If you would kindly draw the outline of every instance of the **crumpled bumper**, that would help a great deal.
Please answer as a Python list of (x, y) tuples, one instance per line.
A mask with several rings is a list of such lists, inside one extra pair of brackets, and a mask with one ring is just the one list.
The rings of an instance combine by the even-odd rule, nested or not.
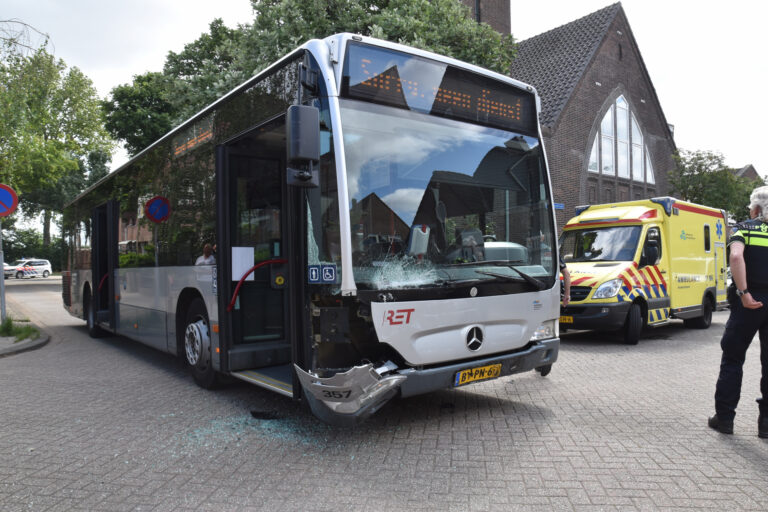
[(495, 364), (500, 365), (499, 377), (528, 371), (554, 363), (557, 359), (559, 348), (559, 337), (536, 342), (522, 351), (491, 356), (486, 358), (423, 369), (401, 368), (390, 362), (378, 368), (370, 364), (354, 367), (347, 371), (325, 378), (309, 373), (294, 365), (296, 371), (313, 413), (324, 421), (336, 425), (349, 426), (359, 423), (379, 409), (399, 392), (403, 396), (412, 396), (454, 386), (456, 374), (462, 370)]
[[(386, 365), (376, 370), (371, 364), (354, 367), (347, 371), (325, 378), (309, 373), (294, 365), (301, 384), (305, 392), (324, 404), (334, 415), (345, 415), (355, 417), (356, 422), (366, 418), (395, 395), (399, 386), (407, 377), (399, 375), (384, 376), (380, 374), (395, 368)], [(313, 413), (318, 414), (313, 406)]]

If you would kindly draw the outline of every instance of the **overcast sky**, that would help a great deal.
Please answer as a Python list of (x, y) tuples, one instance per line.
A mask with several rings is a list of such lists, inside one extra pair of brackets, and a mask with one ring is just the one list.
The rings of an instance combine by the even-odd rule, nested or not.
[[(738, 168), (751, 162), (762, 176), (768, 174), (764, 121), (768, 113), (767, 102), (759, 97), (768, 83), (768, 60), (764, 57), (766, 7), (757, 0), (699, 1), (661, 0), (624, 0), (622, 4), (668, 122), (675, 126), (675, 139), (679, 148), (691, 150), (710, 150), (722, 153), (728, 165)], [(71, 66), (77, 66), (92, 79), (100, 95), (106, 96), (114, 86), (131, 81), (132, 75), (161, 70), (168, 51), (178, 51), (205, 31), (213, 17), (221, 17), (229, 27), (252, 21), (250, 0), (0, 0), (0, 20), (19, 19), (50, 35), (55, 55)], [(609, 5), (607, 0), (512, 0), (511, 31), (518, 41), (564, 24)], [(114, 163), (123, 163), (119, 154)]]

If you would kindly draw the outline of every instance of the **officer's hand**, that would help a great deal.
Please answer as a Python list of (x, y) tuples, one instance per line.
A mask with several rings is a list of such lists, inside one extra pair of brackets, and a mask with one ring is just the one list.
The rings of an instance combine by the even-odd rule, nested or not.
[(758, 309), (763, 307), (763, 303), (759, 301), (755, 301), (750, 292), (741, 295), (741, 301), (743, 306), (748, 309)]
[(564, 295), (561, 300), (563, 308), (569, 304), (570, 300), (570, 299), (569, 295)]

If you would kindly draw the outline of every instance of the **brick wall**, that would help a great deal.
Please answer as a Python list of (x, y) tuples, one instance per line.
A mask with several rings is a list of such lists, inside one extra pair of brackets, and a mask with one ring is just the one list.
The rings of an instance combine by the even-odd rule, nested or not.
[[(668, 195), (667, 173), (674, 167), (672, 156), (675, 147), (653, 88), (648, 78), (625, 16), (621, 11), (614, 21), (588, 69), (551, 132), (545, 132), (544, 142), (552, 175), (555, 202), (564, 203), (565, 209), (557, 211), (557, 224), (560, 229), (574, 214), (574, 208), (581, 204), (600, 203)], [(586, 171), (593, 140), (605, 112), (619, 95), (623, 95), (636, 118), (651, 156), (656, 181), (655, 185), (647, 186), (625, 179), (598, 175)]]
[[(510, 0), (479, 0), (481, 21), (489, 25), (497, 31), (503, 34), (510, 34)], [(473, 17), (475, 17), (475, 9), (477, 4), (477, 0), (460, 0), (471, 9)]]

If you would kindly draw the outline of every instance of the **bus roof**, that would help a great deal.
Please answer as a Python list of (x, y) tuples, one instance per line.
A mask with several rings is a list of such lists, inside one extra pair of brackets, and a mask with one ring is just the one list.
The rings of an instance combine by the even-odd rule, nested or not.
[[(299, 52), (305, 50), (327, 53), (331, 61), (336, 64), (342, 61), (341, 55), (347, 41), (353, 40), (396, 50), (434, 60), (490, 77), (528, 91), (534, 94), (536, 103), (536, 111), (540, 111), (541, 105), (540, 97), (534, 87), (502, 74), (481, 67), (428, 51), (400, 44), (365, 36), (349, 33), (339, 33), (327, 37), (322, 40), (313, 39), (306, 42), (231, 90), (178, 125), (135, 155), (116, 169), (80, 193), (69, 203), (65, 207), (71, 206), (103, 183), (129, 167), (145, 154), (174, 135), (186, 129), (230, 99), (259, 81), (264, 76), (279, 68), (286, 62), (290, 60)], [(337, 65), (334, 71), (336, 75), (336, 83), (340, 83), (342, 68)]]

